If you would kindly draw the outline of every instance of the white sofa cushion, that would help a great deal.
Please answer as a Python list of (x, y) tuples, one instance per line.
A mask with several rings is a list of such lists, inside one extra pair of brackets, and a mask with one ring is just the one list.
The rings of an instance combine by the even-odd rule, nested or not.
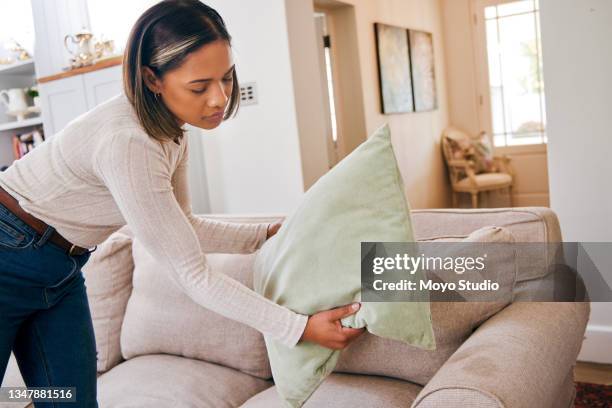
[(104, 372), (110, 369), (122, 360), (120, 346), (120, 333), (126, 307), (132, 288), (132, 275), (134, 266), (131, 249), (132, 239), (128, 230), (123, 228), (113, 234), (94, 251), (83, 269), (94, 329), (98, 354), (97, 371)]
[(252, 396), (270, 387), (273, 383), (240, 372), (236, 370), (211, 363), (169, 355), (151, 355), (137, 357), (121, 364), (98, 378), (98, 398), (99, 406), (105, 408), (147, 407), (156, 408), (233, 408), (239, 406)]
[[(128, 359), (141, 355), (165, 353), (216, 363), (265, 379), (271, 378), (271, 371), (263, 337), (258, 331), (240, 323), (230, 320), (195, 303), (169, 278), (169, 272), (151, 256), (136, 238), (132, 248), (135, 265), (132, 294), (129, 300), (121, 334), (121, 345), (123, 356)], [(251, 288), (253, 284), (252, 267), (254, 254), (207, 254), (207, 260), (211, 268), (226, 274)]]
[[(405, 381), (383, 377), (342, 374), (331, 374), (302, 407), (307, 408), (367, 407), (406, 408), (415, 400), (422, 387)], [(256, 395), (247, 401), (241, 408), (283, 408), (282, 402), (274, 386)]]

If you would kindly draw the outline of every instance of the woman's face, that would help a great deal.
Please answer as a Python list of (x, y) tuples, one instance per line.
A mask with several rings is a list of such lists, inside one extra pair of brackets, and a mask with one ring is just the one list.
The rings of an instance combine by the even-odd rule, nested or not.
[[(185, 60), (179, 67), (164, 74), (161, 80), (155, 79), (155, 88), (168, 108), (177, 118), (181, 126), (185, 123), (204, 129), (214, 129), (222, 122), (224, 113), (233, 89), (233, 75), (234, 65), (230, 46), (225, 40), (218, 40), (201, 47), (188, 55)], [(151, 75), (151, 71), (144, 76)]]

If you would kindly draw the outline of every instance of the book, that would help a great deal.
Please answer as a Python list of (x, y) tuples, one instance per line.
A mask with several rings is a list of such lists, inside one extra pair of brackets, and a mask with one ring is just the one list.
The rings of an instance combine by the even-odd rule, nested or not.
[(21, 157), (20, 152), (19, 143), (20, 143), (18, 138), (17, 136), (13, 136), (12, 142), (13, 152), (14, 157), (16, 160), (20, 158)]
[(32, 150), (37, 146), (44, 142), (44, 133), (42, 129), (36, 129), (29, 132), (15, 134), (12, 141), (13, 153), (15, 160), (19, 159)]

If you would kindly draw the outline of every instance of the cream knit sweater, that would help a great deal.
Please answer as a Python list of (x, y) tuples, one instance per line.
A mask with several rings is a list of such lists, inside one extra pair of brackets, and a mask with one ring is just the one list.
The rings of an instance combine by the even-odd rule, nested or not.
[(244, 323), (292, 347), (299, 341), (307, 321), (307, 316), (298, 314), (267, 299), (227, 276), (210, 269), (203, 254), (212, 252), (249, 253), (259, 248), (266, 238), (267, 224), (237, 224), (203, 219), (192, 215), (187, 178), (187, 136), (179, 144), (170, 141), (162, 144), (145, 134), (126, 96), (122, 93), (72, 121), (66, 127), (0, 173), (0, 185), (18, 200), (23, 209), (52, 226), (70, 242), (83, 247), (92, 247), (102, 242), (112, 233), (127, 223), (135, 236), (158, 261), (166, 265), (173, 280), (197, 303), (228, 318)]

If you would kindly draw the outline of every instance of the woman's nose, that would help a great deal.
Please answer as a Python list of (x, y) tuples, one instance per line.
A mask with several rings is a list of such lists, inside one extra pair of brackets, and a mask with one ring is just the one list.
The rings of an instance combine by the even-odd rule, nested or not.
[(221, 108), (225, 107), (228, 100), (228, 96), (226, 93), (222, 83), (216, 82), (212, 88), (209, 100), (209, 106), (213, 108), (217, 108), (217, 107)]

